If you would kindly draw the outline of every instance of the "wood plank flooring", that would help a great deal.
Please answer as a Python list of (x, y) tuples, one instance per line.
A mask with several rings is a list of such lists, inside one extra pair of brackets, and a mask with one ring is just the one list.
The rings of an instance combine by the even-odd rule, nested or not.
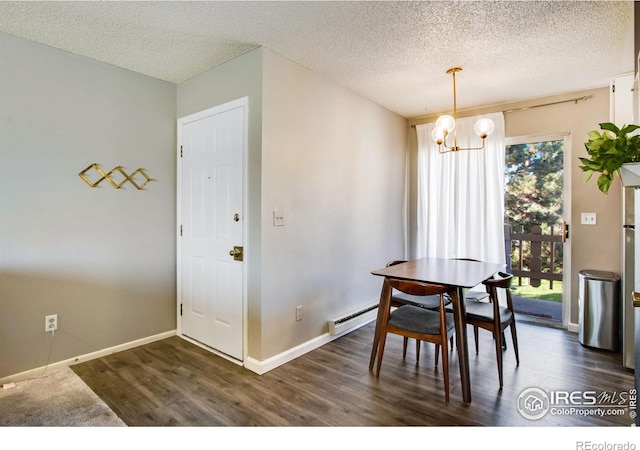
[(622, 366), (620, 354), (588, 349), (578, 343), (576, 334), (562, 330), (519, 322), (520, 367), (516, 367), (510, 336), (506, 337), (509, 347), (504, 354), (504, 389), (499, 389), (493, 342), (490, 334), (480, 329), (480, 352), (475, 354), (471, 329), (469, 333), (472, 404), (462, 404), (457, 354), (453, 352), (450, 359), (451, 402), (445, 404), (441, 368), (434, 368), (434, 346), (423, 342), (420, 361), (416, 363), (415, 346), (411, 341), (406, 359), (402, 359), (402, 341), (400, 337), (389, 335), (379, 380), (367, 369), (373, 334), (373, 324), (368, 325), (261, 376), (225, 360), (177, 337), (167, 339), (76, 365), (71, 367), (111, 408), (128, 426), (321, 426), (344, 427), (413, 425), (418, 426), (629, 426), (633, 421), (626, 410), (623, 416), (555, 415), (549, 414), (538, 420), (525, 419), (518, 411), (516, 405), (519, 394), (527, 388), (537, 387), (546, 391), (604, 391), (618, 394), (633, 388), (633, 373)]

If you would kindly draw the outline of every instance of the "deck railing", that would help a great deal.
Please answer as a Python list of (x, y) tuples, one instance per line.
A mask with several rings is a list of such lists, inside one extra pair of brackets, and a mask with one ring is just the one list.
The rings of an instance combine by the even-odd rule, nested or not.
[[(564, 223), (559, 234), (555, 234), (552, 226), (550, 234), (542, 234), (542, 228), (537, 225), (531, 226), (529, 233), (514, 233), (510, 226), (505, 224), (505, 247), (507, 254), (507, 263), (510, 265), (509, 270), (516, 277), (518, 277), (518, 284), (522, 285), (522, 278), (529, 278), (531, 287), (539, 287), (541, 284), (541, 280), (549, 280), (549, 288), (553, 288), (553, 281), (562, 281), (562, 273), (556, 273), (557, 265), (555, 261), (557, 252), (557, 243), (564, 243), (568, 231)], [(543, 258), (542, 245), (547, 242), (551, 245), (547, 256), (548, 260), (546, 266), (547, 270), (543, 270)], [(528, 261), (525, 261), (524, 249), (527, 244), (530, 249)], [(515, 249), (517, 253), (517, 258), (512, 258), (512, 251)], [(562, 270), (561, 264), (559, 269)]]

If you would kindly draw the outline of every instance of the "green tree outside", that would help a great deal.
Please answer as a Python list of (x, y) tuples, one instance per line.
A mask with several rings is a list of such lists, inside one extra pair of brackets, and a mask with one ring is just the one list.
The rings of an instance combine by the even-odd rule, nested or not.
[[(532, 225), (540, 225), (543, 234), (551, 234), (552, 230), (556, 235), (561, 233), (563, 199), (563, 140), (558, 140), (506, 146), (505, 192), (505, 223), (509, 224), (515, 233), (529, 233)], [(550, 271), (551, 246), (555, 244), (554, 263), (554, 273), (562, 273), (562, 245), (558, 243), (542, 243), (542, 271)], [(519, 249), (513, 244), (511, 251), (511, 267), (519, 267)], [(531, 254), (529, 245), (523, 245), (523, 270), (527, 270)], [(554, 289), (556, 284), (561, 287), (561, 283), (555, 282)]]

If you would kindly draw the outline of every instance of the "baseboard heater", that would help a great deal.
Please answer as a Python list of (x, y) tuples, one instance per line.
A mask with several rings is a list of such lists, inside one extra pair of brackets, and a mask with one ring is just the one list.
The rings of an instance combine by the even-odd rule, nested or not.
[(337, 318), (329, 320), (329, 331), (331, 335), (336, 335), (344, 333), (345, 331), (352, 330), (372, 321), (376, 319), (377, 313), (378, 303), (376, 303), (359, 310)]

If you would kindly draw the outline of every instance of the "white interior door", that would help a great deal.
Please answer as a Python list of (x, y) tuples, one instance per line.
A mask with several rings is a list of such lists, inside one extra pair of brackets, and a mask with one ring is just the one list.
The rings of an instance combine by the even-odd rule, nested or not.
[(181, 233), (178, 249), (178, 298), (181, 312), (179, 329), (182, 335), (238, 360), (243, 360), (243, 263), (240, 257), (232, 255), (234, 248), (243, 247), (243, 189), (246, 101), (236, 101), (179, 120), (178, 135), (182, 155), (179, 159), (178, 216)]

